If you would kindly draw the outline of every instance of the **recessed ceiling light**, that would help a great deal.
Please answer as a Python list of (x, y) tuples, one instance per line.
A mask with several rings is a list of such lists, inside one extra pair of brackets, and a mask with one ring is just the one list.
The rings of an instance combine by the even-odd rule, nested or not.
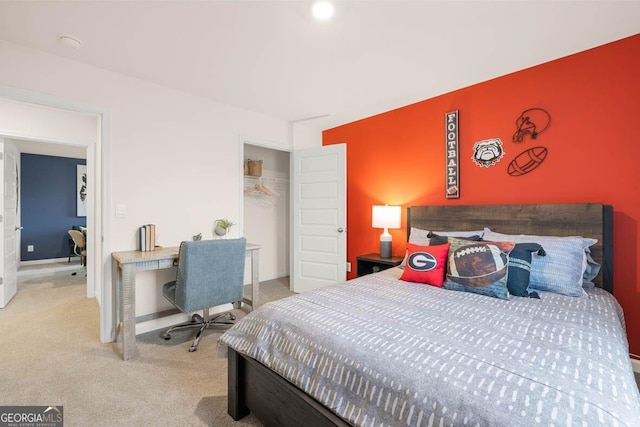
[(332, 2), (327, 0), (320, 0), (314, 2), (312, 6), (312, 13), (314, 17), (318, 20), (325, 21), (330, 19), (333, 15), (335, 10), (334, 6)]
[(65, 35), (63, 35), (59, 37), (59, 39), (60, 43), (64, 46), (71, 49), (79, 49), (81, 46), (81, 42), (76, 38), (71, 36)]

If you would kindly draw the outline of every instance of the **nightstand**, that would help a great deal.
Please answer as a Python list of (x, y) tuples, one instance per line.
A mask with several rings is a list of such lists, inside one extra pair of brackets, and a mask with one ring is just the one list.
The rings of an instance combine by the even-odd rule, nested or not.
[(391, 258), (381, 258), (378, 253), (372, 253), (356, 257), (357, 263), (357, 277), (381, 271), (400, 265), (403, 259), (403, 257), (392, 256)]

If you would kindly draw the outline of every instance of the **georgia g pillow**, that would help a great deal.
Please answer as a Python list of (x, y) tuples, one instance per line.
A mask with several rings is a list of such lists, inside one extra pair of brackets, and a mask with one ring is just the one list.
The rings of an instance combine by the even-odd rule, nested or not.
[(433, 246), (422, 246), (409, 243), (407, 246), (406, 264), (400, 279), (406, 281), (419, 283), (423, 283), (434, 286), (441, 287), (444, 283), (446, 267), (446, 262), (449, 250), (450, 243)]

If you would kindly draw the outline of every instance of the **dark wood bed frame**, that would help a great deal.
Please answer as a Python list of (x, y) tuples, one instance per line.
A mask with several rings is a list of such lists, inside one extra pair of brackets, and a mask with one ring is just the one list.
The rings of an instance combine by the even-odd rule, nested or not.
[[(430, 230), (479, 230), (487, 227), (494, 231), (507, 234), (522, 234), (593, 237), (599, 242), (591, 248), (593, 258), (602, 264), (601, 272), (595, 280), (596, 285), (613, 293), (613, 206), (598, 204), (538, 204), (534, 205), (433, 206), (420, 206), (407, 208), (407, 233), (412, 227)], [(228, 412), (234, 420), (238, 420), (252, 412), (265, 426), (346, 426), (350, 425), (314, 399), (260, 363), (229, 348), (228, 355)]]

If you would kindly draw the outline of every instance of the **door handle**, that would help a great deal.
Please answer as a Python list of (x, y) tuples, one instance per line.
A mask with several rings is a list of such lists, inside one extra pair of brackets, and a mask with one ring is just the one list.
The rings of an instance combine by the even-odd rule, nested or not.
[(345, 230), (341, 227), (336, 230), (340, 233), (341, 233)]
[(23, 229), (23, 227), (21, 226), (15, 226), (15, 230), (18, 231)]

